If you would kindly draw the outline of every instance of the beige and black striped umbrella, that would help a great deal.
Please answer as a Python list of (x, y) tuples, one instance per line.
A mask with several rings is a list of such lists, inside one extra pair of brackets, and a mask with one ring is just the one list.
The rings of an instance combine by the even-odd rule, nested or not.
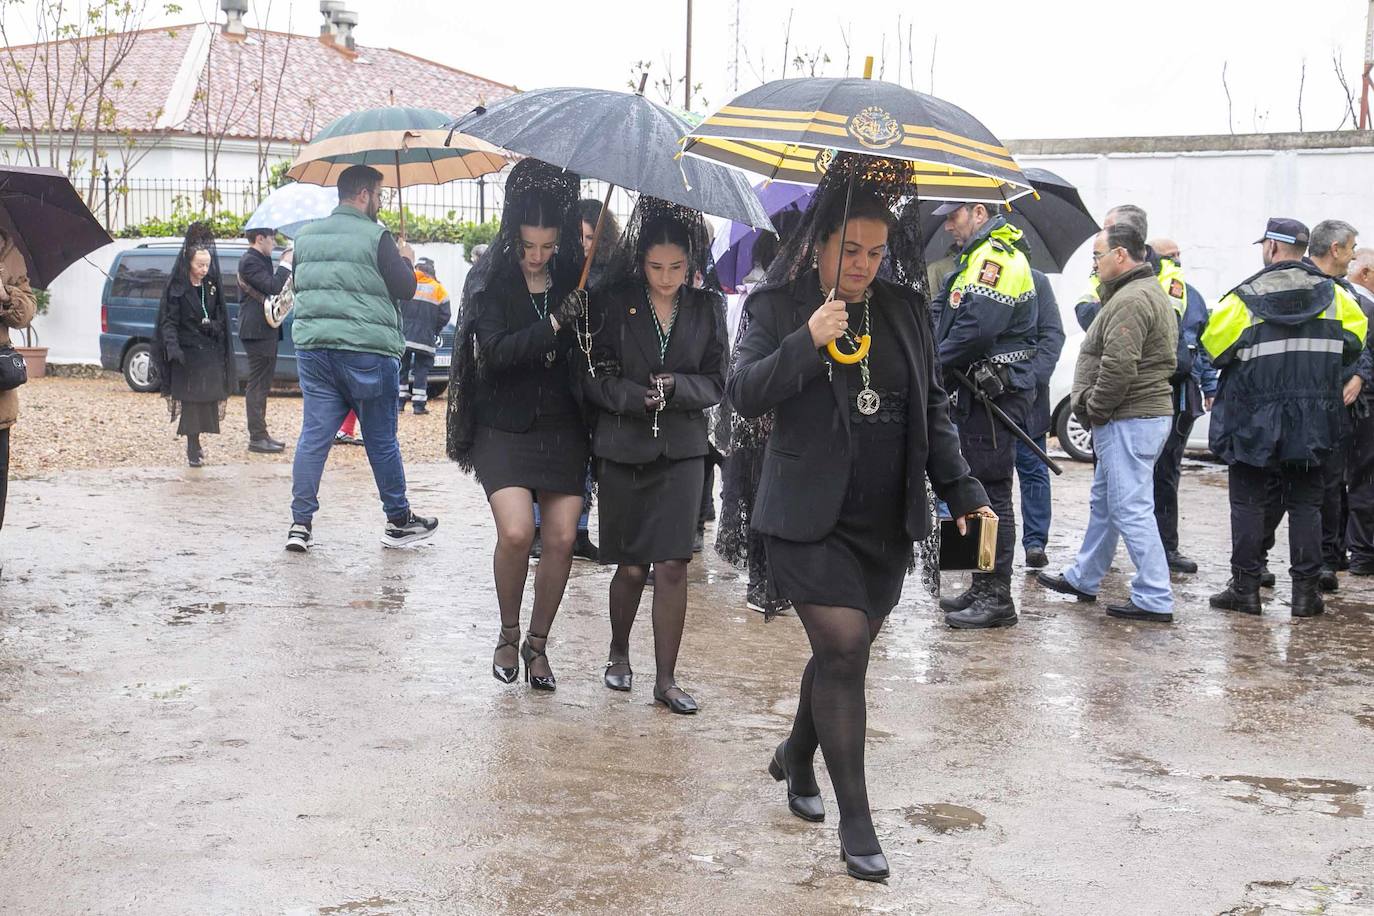
[(1003, 203), (1032, 192), (1031, 184), (1000, 140), (968, 112), (944, 100), (883, 81), (864, 78), (803, 78), (772, 81), (740, 96), (701, 122), (686, 138), (683, 153), (728, 165), (773, 180), (817, 185), (835, 153), (844, 152), (910, 161), (914, 166), (912, 195), (925, 200), (984, 200)]
[(454, 119), (442, 112), (419, 108), (394, 106), (354, 112), (330, 123), (301, 150), (286, 175), (303, 183), (334, 186), (342, 172), (352, 165), (369, 165), (383, 174), (383, 186), (398, 189), (419, 185), (434, 185), (496, 173), (512, 162), (511, 155), (485, 141), (461, 134), (453, 135), (449, 145), (450, 132), (445, 126)]

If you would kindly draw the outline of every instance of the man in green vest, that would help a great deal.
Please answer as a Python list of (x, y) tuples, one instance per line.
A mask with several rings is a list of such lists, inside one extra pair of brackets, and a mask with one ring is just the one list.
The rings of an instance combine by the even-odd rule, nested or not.
[(294, 261), (294, 322), (292, 330), (303, 402), (303, 422), (293, 464), (292, 523), (285, 549), (303, 553), (309, 550), (320, 479), (336, 432), (350, 410), (355, 411), (365, 432), (364, 443), (387, 520), (382, 545), (397, 548), (429, 537), (438, 525), (437, 519), (415, 516), (407, 499), (405, 474), (397, 437), (399, 365), (405, 347), (398, 302), (415, 296), (414, 254), (408, 244), (399, 245), (377, 220), (383, 175), (370, 167), (359, 165), (343, 170), (337, 182), (339, 205), (328, 218), (307, 225), (296, 238)]

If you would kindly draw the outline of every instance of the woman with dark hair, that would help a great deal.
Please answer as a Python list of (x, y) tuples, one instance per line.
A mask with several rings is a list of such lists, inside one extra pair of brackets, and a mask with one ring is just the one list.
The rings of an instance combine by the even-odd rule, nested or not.
[[(620, 237), (620, 228), (613, 212), (607, 211), (602, 222), (601, 232), (587, 282), (587, 289), (593, 289), (601, 285), (604, 272), (611, 259)], [(578, 201), (578, 212), (581, 223), (580, 227), (584, 258), (590, 246), (603, 206), (601, 201), (589, 197)]]
[(633, 685), (628, 643), (650, 567), (654, 568), (653, 622), (656, 670), (653, 698), (678, 715), (696, 713), (697, 702), (676, 684), (676, 664), (685, 622), (688, 566), (692, 555), (708, 448), (706, 410), (719, 402), (723, 391), (726, 336), (723, 303), (718, 294), (691, 286), (701, 219), (699, 212), (650, 198), (643, 198), (590, 305), (588, 324), (592, 334), (590, 371), (581, 381), (586, 400), (597, 409), (592, 447), (597, 460), (601, 562), (618, 565), (608, 594), (612, 633), (604, 680), (609, 689), (629, 691)]
[(195, 223), (189, 228), (159, 305), (152, 356), (172, 421), (180, 420), (176, 434), (187, 437), (186, 452), (190, 467), (202, 467), (205, 458), (200, 439), (201, 434), (219, 434), (227, 400), (236, 382), (232, 345), (213, 235), (204, 223)]
[[(554, 691), (557, 683), (546, 655), (547, 638), (567, 584), (588, 459), (587, 435), (575, 394), (569, 354), (575, 346), (576, 297), (568, 297), (578, 281), (582, 260), (576, 205), (578, 177), (537, 160), (525, 159), (515, 166), (506, 184), (506, 201), (499, 234), (466, 283), (452, 373), (454, 395), (448, 406), (448, 452), (465, 470), (474, 471), (486, 492), (498, 533), (493, 565), (502, 628), (493, 659), (493, 676), (508, 684), (517, 678), (523, 660), (526, 682), (535, 690)], [(534, 603), (526, 639), (520, 643), (520, 609), (530, 563), (529, 552), (535, 530), (534, 501), (537, 497), (542, 513), (542, 557), (535, 574)]]
[(982, 486), (969, 475), (935, 370), (933, 340), (924, 300), (906, 284), (917, 265), (893, 265), (897, 282), (876, 279), (888, 247), (892, 205), (910, 180), (906, 165), (843, 155), (833, 163), (791, 242), (775, 261), (768, 280), (746, 303), (747, 319), (726, 391), (733, 406), (744, 417), (774, 416), (751, 523), (764, 537), (771, 589), (792, 599), (814, 652), (802, 675), (799, 703), (790, 736), (776, 750), (768, 767), (775, 779), (786, 782), (790, 810), (799, 817), (817, 822), (825, 816), (812, 764), (817, 745), (822, 749), (840, 810), (841, 852), (851, 877), (883, 881), (889, 872), (869, 811), (864, 771), (865, 681), (870, 645), (898, 600), (913, 556), (913, 542), (925, 539), (933, 526), (926, 477), (957, 518), (990, 513)]

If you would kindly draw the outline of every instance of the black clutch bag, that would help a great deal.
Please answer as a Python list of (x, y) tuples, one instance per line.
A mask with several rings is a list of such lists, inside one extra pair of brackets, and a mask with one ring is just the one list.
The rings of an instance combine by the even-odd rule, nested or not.
[(12, 347), (4, 346), (0, 348), (0, 391), (10, 390), (25, 384), (27, 380), (27, 370), (23, 357)]
[(940, 569), (946, 571), (970, 570), (988, 572), (994, 568), (998, 525), (998, 519), (979, 516), (966, 519), (967, 535), (961, 535), (953, 519), (941, 522)]

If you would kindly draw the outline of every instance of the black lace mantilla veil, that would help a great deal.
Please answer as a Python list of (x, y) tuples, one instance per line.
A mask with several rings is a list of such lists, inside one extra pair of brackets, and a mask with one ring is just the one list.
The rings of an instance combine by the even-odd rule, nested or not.
[(236, 383), (236, 372), (227, 310), (224, 300), (224, 288), (214, 235), (208, 224), (196, 221), (189, 226), (161, 298), (155, 322), (150, 357), (154, 375), (159, 380), (161, 393), (166, 403), (171, 422), (177, 421), (182, 403), (173, 396), (169, 356), (162, 330), (164, 318), (171, 307), (170, 298), (181, 296), (190, 285), (189, 274), (190, 262), (197, 251), (204, 250), (210, 254), (210, 268), (203, 281), (208, 295), (218, 303), (214, 327), (224, 365), (225, 399), (218, 400), (218, 417), (221, 423), (225, 420), (228, 392)]
[(520, 249), (520, 228), (527, 204), (538, 197), (553, 202), (562, 214), (558, 247), (551, 268), (560, 279), (566, 278), (568, 287), (575, 286), (582, 267), (581, 220), (578, 208), (580, 180), (578, 175), (533, 158), (520, 160), (512, 169), (505, 183), (505, 200), (498, 234), (485, 253), (470, 269), (464, 281), (453, 349), (446, 415), (446, 453), (465, 472), (474, 473), (470, 454), (474, 439), (473, 397), (476, 378), (483, 368), (476, 342), (476, 298), (492, 281), (519, 271)]
[[(912, 164), (904, 161), (843, 153), (834, 156), (811, 201), (790, 236), (780, 239), (780, 248), (761, 283), (748, 295), (785, 286), (810, 269), (819, 252), (818, 226), (823, 215), (848, 193), (851, 175), (855, 194), (877, 195), (898, 215), (879, 276), (909, 289), (918, 320), (931, 324), (924, 252), (921, 235), (918, 201), (913, 195)], [(760, 550), (761, 542), (748, 528), (755, 480), (726, 480), (725, 485), (736, 497), (723, 500), (715, 547), (720, 556), (740, 569), (748, 565), (750, 549)], [(713, 434), (718, 449), (727, 456), (742, 450), (757, 450), (761, 453), (771, 432), (772, 415), (753, 419), (741, 417), (725, 405)], [(911, 570), (919, 567), (923, 586), (933, 596), (939, 596), (939, 525), (932, 523), (930, 536), (914, 547)], [(729, 369), (733, 371), (738, 355), (738, 343), (747, 329), (750, 318), (747, 298), (741, 315)], [(937, 511), (933, 490), (927, 485), (928, 506), (933, 522)], [(727, 462), (733, 474), (747, 474), (746, 462)]]

